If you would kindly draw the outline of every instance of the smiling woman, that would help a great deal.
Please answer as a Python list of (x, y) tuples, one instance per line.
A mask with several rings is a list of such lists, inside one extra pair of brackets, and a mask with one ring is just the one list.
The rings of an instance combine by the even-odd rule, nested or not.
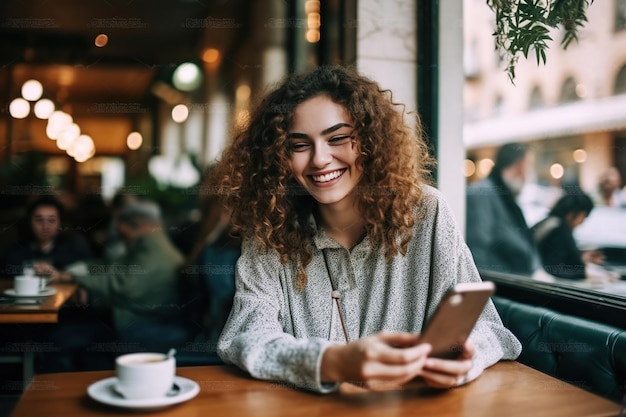
[(244, 240), (236, 271), (237, 288), (230, 317), (218, 342), (218, 353), (223, 360), (236, 364), (258, 378), (286, 381), (300, 387), (323, 393), (335, 391), (345, 382), (356, 382), (365, 387), (380, 390), (397, 387), (419, 376), (431, 387), (448, 388), (461, 385), (478, 377), (484, 369), (503, 359), (515, 359), (521, 350), (518, 341), (504, 328), (491, 302), (487, 305), (473, 331), (455, 359), (430, 358), (431, 344), (419, 342), (419, 335), (450, 287), (462, 282), (481, 281), (445, 200), (426, 180), (431, 162), (420, 129), (414, 130), (405, 125), (402, 107), (391, 101), (389, 93), (369, 79), (343, 67), (320, 67), (309, 73), (291, 76), (265, 97), (250, 119), (249, 125), (239, 132), (212, 175), (226, 205), (233, 210), (232, 223)]

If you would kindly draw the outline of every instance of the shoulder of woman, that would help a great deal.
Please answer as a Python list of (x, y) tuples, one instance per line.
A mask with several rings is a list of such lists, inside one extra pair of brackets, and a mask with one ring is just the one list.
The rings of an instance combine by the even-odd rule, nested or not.
[(246, 258), (256, 259), (263, 258), (264, 261), (279, 261), (280, 257), (277, 250), (266, 246), (259, 242), (255, 237), (250, 236), (243, 238), (241, 246), (241, 257)]
[(426, 213), (437, 211), (444, 209), (446, 212), (449, 211), (447, 201), (444, 195), (439, 190), (432, 186), (423, 184), (421, 187), (422, 189), (422, 197), (420, 205), (422, 210), (425, 210)]
[(422, 184), (421, 187), (424, 199), (428, 199), (435, 200), (443, 199), (443, 194), (436, 188), (430, 185), (426, 184)]
[(427, 230), (434, 230), (434, 228), (449, 227), (454, 227), (454, 218), (450, 207), (444, 195), (437, 188), (427, 185), (422, 185), (422, 197), (420, 203), (414, 207), (413, 212), (416, 220), (413, 229), (415, 234), (422, 235)]

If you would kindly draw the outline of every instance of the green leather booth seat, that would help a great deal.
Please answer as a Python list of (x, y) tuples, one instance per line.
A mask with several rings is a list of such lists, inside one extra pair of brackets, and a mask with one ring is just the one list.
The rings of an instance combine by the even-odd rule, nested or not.
[(494, 295), (493, 300), (505, 326), (511, 330), (524, 346), (518, 361), (557, 378), (610, 399), (621, 402), (626, 388), (626, 330), (602, 324), (578, 317), (567, 315), (545, 308), (522, 303)]

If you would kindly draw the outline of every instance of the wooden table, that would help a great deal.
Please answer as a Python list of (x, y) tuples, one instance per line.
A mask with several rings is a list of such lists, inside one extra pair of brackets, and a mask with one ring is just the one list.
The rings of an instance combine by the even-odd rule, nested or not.
[[(63, 284), (52, 284), (47, 287), (57, 290), (55, 294), (42, 299), (40, 304), (0, 304), (0, 323), (54, 323), (58, 322), (58, 314), (61, 307), (74, 293), (77, 288), (76, 284), (65, 283)], [(13, 287), (13, 281), (4, 280), (0, 282), (0, 293)]]
[[(51, 284), (47, 288), (54, 288), (56, 293), (41, 300), (40, 304), (32, 304), (4, 303), (0, 304), (0, 324), (36, 324), (57, 323), (59, 318), (59, 311), (62, 306), (74, 293), (78, 287), (76, 284)], [(9, 363), (22, 362), (22, 374), (25, 384), (30, 381), (34, 373), (34, 353), (32, 349), (26, 349), (18, 353), (1, 354), (0, 362)], [(13, 284), (12, 280), (0, 280), (0, 293), (7, 289), (12, 288)]]
[[(140, 413), (144, 416), (179, 417), (200, 416), (250, 416), (259, 417), (340, 416), (344, 417), (417, 416), (481, 416), (533, 417), (618, 416), (620, 405), (556, 379), (516, 362), (501, 362), (486, 370), (480, 378), (463, 387), (449, 390), (432, 390), (416, 387), (381, 393), (336, 394), (323, 395), (297, 390), (283, 384), (255, 380), (231, 366), (185, 367), (176, 369), (178, 375), (196, 381), (200, 387), (199, 395), (186, 402), (162, 410)], [(114, 375), (113, 371), (71, 373), (36, 375), (11, 414), (12, 417), (30, 417), (39, 415), (48, 417), (85, 416), (138, 416), (137, 411), (111, 407), (98, 403), (87, 396), (87, 387), (92, 383)]]

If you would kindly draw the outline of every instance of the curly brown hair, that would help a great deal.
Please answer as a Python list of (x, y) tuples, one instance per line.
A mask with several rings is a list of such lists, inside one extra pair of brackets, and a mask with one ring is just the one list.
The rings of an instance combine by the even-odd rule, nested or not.
[(307, 280), (305, 268), (312, 260), (311, 238), (315, 233), (308, 220), (317, 205), (314, 199), (298, 184), (291, 172), (288, 136), (295, 109), (300, 103), (320, 95), (326, 95), (334, 102), (345, 107), (352, 118), (361, 153), (356, 162), (364, 170), (356, 191), (358, 195), (358, 210), (362, 214), (371, 243), (384, 249), (387, 260), (399, 253), (405, 255), (416, 219), (415, 208), (420, 206), (422, 197), (421, 184), (428, 183), (433, 160), (429, 155), (417, 114), (412, 114), (415, 118), (415, 128), (410, 128), (404, 120), (407, 115), (403, 106), (393, 102), (391, 92), (380, 88), (377, 83), (348, 68), (337, 66), (323, 66), (305, 74), (292, 75), (263, 98), (252, 114), (246, 126), (237, 133), (213, 172), (212, 181), (225, 204), (233, 210), (232, 220), (233, 230), (245, 237), (254, 237), (265, 250), (274, 249), (279, 253), (282, 262), (295, 261), (298, 266), (298, 287), (303, 288)]

